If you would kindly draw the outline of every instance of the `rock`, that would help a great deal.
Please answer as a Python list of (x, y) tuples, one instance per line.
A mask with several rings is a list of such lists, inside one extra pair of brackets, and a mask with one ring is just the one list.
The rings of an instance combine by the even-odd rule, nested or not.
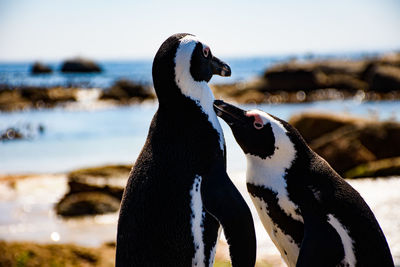
[(117, 211), (119, 209), (120, 201), (132, 166), (128, 165), (112, 165), (108, 166), (104, 166), (91, 168), (80, 169), (69, 173), (68, 178), (69, 191), (66, 194), (55, 207), (57, 214), (64, 216), (75, 216), (100, 214)]
[(323, 73), (307, 66), (296, 65), (292, 64), (288, 64), (284, 65), (276, 66), (269, 69), (265, 72), (264, 77), (268, 83), (267, 89), (273, 91), (280, 90), (287, 91), (310, 90), (314, 90), (323, 87), (325, 76)]
[(377, 177), (398, 176), (400, 175), (400, 157), (396, 157), (394, 158), (388, 158), (380, 160), (368, 162), (369, 163), (362, 164), (354, 168), (347, 171), (344, 175), (344, 177), (349, 178)]
[(398, 53), (389, 53), (384, 55), (377, 60), (379, 64), (384, 65), (388, 65), (398, 67), (400, 67), (400, 52), (396, 52)]
[(359, 75), (365, 68), (367, 62), (365, 61), (325, 60), (327, 61), (315, 61), (302, 63), (295, 61), (277, 65), (266, 70), (264, 77), (266, 80), (266, 86), (263, 90), (270, 91), (282, 90), (291, 92), (300, 90), (307, 91), (328, 88), (342, 89), (347, 90), (358, 90), (367, 88), (367, 83), (360, 80)]
[[(48, 237), (43, 236), (43, 239), (47, 241), (38, 243), (23, 241), (0, 241), (0, 266), (27, 267), (39, 266), (44, 267), (58, 267), (63, 266), (67, 267), (76, 266), (83, 266), (87, 267), (92, 266), (101, 267), (110, 266), (114, 266), (115, 258), (115, 249), (106, 246), (96, 247), (88, 247), (71, 244), (65, 244), (65, 242), (53, 243), (48, 243)], [(63, 236), (63, 232), (61, 232), (61, 240), (65, 237), (67, 241), (69, 237), (67, 236)]]
[(68, 194), (73, 194), (83, 192), (101, 192), (112, 196), (118, 198), (116, 199), (121, 199), (126, 182), (129, 176), (130, 171), (132, 167), (131, 165), (110, 165), (108, 166), (104, 166), (91, 168), (87, 168), (74, 171), (69, 173), (68, 178), (69, 191)]
[(27, 124), (10, 127), (4, 130), (0, 130), (0, 141), (7, 141), (25, 139), (31, 139), (44, 133), (45, 129), (45, 127), (44, 126), (40, 124), (36, 126), (34, 126), (29, 123), (25, 123)]
[(32, 67), (31, 69), (31, 73), (34, 74), (43, 74), (52, 73), (52, 70), (50, 66), (46, 65), (43, 64), (39, 62), (35, 62)]
[[(302, 113), (300, 114), (294, 115), (290, 118), (289, 123), (295, 127), (302, 135), (304, 139), (308, 142), (310, 142), (319, 137), (323, 135), (334, 131), (344, 126), (351, 125), (355, 125), (360, 122), (361, 119), (347, 116), (336, 116), (332, 114), (326, 113)], [(365, 121), (362, 118), (361, 121)]]
[(16, 140), (23, 139), (26, 137), (17, 129), (12, 127), (0, 132), (0, 141), (5, 141)]
[(120, 204), (120, 200), (114, 197), (104, 193), (96, 192), (85, 192), (81, 193), (68, 194), (56, 204), (56, 210), (57, 214), (67, 217), (79, 216), (88, 215), (94, 215), (115, 212), (119, 209)]
[(77, 89), (73, 88), (65, 88), (61, 87), (53, 88), (28, 87), (19, 89), (22, 97), (31, 101), (34, 106), (39, 107), (52, 107), (58, 103), (67, 102), (71, 102), (76, 101), (76, 93)]
[(379, 65), (377, 67), (376, 65), (371, 67), (369, 77), (367, 77), (370, 83), (370, 90), (382, 92), (395, 91), (400, 90), (400, 69), (399, 67)]
[(100, 99), (106, 100), (107, 99), (115, 100), (124, 102), (130, 101), (134, 99), (141, 101), (147, 99), (151, 99), (155, 98), (154, 93), (149, 88), (145, 86), (126, 79), (122, 79), (117, 81), (112, 87), (102, 93)]
[(86, 73), (101, 72), (102, 70), (100, 66), (96, 63), (93, 61), (86, 59), (78, 58), (74, 58), (76, 59), (71, 59), (67, 60), (62, 64), (61, 71), (65, 73)]
[(355, 166), (371, 161), (376, 160), (376, 156), (370, 151), (360, 142), (357, 127), (351, 126), (346, 126), (339, 128), (333, 132), (325, 134), (314, 140), (309, 143), (310, 147), (318, 154), (328, 161), (333, 168), (341, 175), (346, 171)]
[(394, 122), (379, 122), (360, 118), (327, 114), (320, 114), (307, 113), (293, 116), (289, 121), (294, 127), (296, 127), (313, 150), (328, 161), (335, 170), (342, 175), (359, 165), (386, 158), (399, 157), (400, 153), (400, 123)]
[(5, 111), (10, 111), (26, 109), (32, 107), (32, 102), (27, 99), (23, 98), (20, 91), (8, 88), (4, 88), (6, 89), (0, 89), (0, 110)]
[(252, 104), (257, 103), (262, 103), (266, 102), (266, 95), (257, 88), (264, 86), (259, 83), (264, 83), (262, 79), (255, 80), (243, 83), (221, 84), (216, 84), (210, 85), (217, 99), (220, 98), (230, 99), (240, 103)]

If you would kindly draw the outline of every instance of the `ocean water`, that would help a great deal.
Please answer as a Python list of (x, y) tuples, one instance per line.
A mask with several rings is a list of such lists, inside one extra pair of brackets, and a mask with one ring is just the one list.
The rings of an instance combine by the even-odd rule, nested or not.
[[(43, 133), (33, 134), (31, 138), (26, 140), (0, 142), (0, 173), (37, 173), (60, 172), (68, 171), (74, 168), (113, 163), (133, 163), (145, 141), (151, 119), (157, 108), (157, 103), (120, 107), (112, 107), (92, 110), (80, 109), (69, 109), (61, 108), (25, 111), (9, 113), (0, 113), (0, 131), (12, 127), (22, 128), (26, 127), (37, 128), (40, 124), (44, 129)], [(289, 119), (291, 115), (306, 111), (314, 111), (344, 113), (363, 116), (371, 116), (375, 118), (400, 120), (400, 101), (372, 102), (361, 102), (350, 100), (344, 101), (330, 101), (295, 104), (264, 105), (254, 106), (242, 106), (246, 108), (258, 108), (266, 111), (283, 119)], [(228, 126), (221, 120), (228, 148), (228, 155), (231, 159), (227, 164), (234, 170), (240, 166), (237, 162), (242, 154), (235, 142)]]
[[(13, 86), (42, 86), (46, 87), (55, 86), (72, 86), (104, 88), (110, 87), (116, 80), (123, 78), (139, 82), (145, 84), (151, 84), (152, 80), (151, 73), (152, 59), (146, 60), (118, 61), (99, 61), (98, 63), (103, 69), (103, 73), (85, 74), (75, 74), (69, 73), (65, 74), (60, 71), (62, 62), (44, 62), (55, 71), (51, 74), (31, 75), (30, 70), (33, 62), (26, 62), (12, 63), (0, 62), (0, 85), (5, 84)], [(282, 56), (269, 56), (234, 58), (220, 58), (231, 66), (232, 74), (231, 78), (225, 78), (216, 76), (212, 78), (211, 83), (227, 83), (248, 80), (256, 76), (262, 75), (266, 68), (274, 64), (294, 59), (301, 60), (309, 59), (311, 55), (284, 55)], [(324, 59), (340, 58), (343, 59), (359, 59), (368, 56), (374, 56), (378, 53), (371, 53), (367, 54), (363, 53), (345, 53), (341, 54), (328, 54), (314, 55), (313, 58)]]

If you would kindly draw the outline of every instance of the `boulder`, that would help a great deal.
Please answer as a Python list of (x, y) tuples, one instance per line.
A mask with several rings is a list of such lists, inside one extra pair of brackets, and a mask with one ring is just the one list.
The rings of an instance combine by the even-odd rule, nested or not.
[(34, 74), (45, 74), (52, 73), (53, 70), (52, 70), (50, 66), (44, 64), (39, 62), (35, 62), (31, 68), (31, 73)]
[(102, 93), (100, 99), (106, 100), (108, 99), (120, 101), (129, 101), (133, 99), (138, 99), (136, 100), (142, 101), (146, 99), (151, 99), (156, 98), (154, 94), (150, 89), (150, 88), (138, 83), (124, 79), (116, 81), (114, 85), (110, 88)]
[(292, 64), (288, 64), (284, 65), (276, 66), (269, 69), (265, 72), (264, 77), (268, 83), (268, 90), (282, 90), (287, 91), (310, 90), (314, 90), (323, 87), (325, 75), (321, 72), (308, 66), (304, 66)]
[(49, 107), (53, 106), (58, 103), (72, 101), (70, 102), (76, 101), (76, 88), (66, 88), (60, 87), (52, 88), (30, 87), (25, 88), (18, 89), (20, 92), (22, 97), (31, 101), (34, 105), (39, 106)]
[(125, 186), (132, 166), (130, 165), (108, 165), (110, 166), (105, 166), (81, 169), (73, 171), (68, 174), (68, 182), (69, 190), (57, 204), (55, 207), (57, 214), (64, 216), (76, 216), (102, 214), (110, 212), (114, 212), (118, 210)]
[(354, 168), (347, 171), (344, 175), (345, 177), (350, 178), (376, 177), (398, 176), (400, 173), (400, 157), (396, 157), (394, 158), (388, 158), (380, 160), (368, 162), (369, 163), (362, 164)]
[(368, 84), (360, 80), (359, 75), (365, 68), (367, 61), (327, 60), (324, 61), (300, 62), (294, 61), (283, 64), (276, 65), (266, 70), (264, 77), (267, 83), (264, 90), (271, 91), (279, 90), (288, 91), (307, 91), (327, 88), (331, 88), (347, 90), (353, 90), (365, 89)]
[(67, 73), (92, 73), (101, 72), (102, 70), (100, 66), (96, 63), (95, 62), (88, 59), (78, 58), (74, 58), (76, 59), (70, 59), (63, 62), (61, 69), (62, 72)]
[(81, 216), (86, 215), (93, 215), (109, 213), (118, 211), (120, 204), (120, 200), (114, 197), (104, 193), (96, 192), (85, 192), (72, 194), (67, 195), (57, 203), (56, 207), (56, 211), (59, 215), (67, 217)]
[(20, 130), (16, 128), (10, 127), (3, 131), (0, 131), (0, 141), (6, 141), (15, 140), (24, 139), (25, 137), (21, 132)]
[(339, 174), (344, 175), (350, 170), (360, 165), (386, 158), (400, 157), (400, 127), (400, 123), (389, 121), (380, 122), (361, 118), (328, 114), (304, 113), (292, 117), (289, 121), (293, 126), (297, 128), (311, 148), (330, 163), (330, 164)]
[(394, 91), (400, 90), (400, 67), (380, 65), (375, 65), (370, 68), (368, 77), (367, 78), (370, 83), (369, 89), (373, 91), (383, 92)]
[(13, 89), (9, 88), (1, 88), (0, 91), (0, 110), (3, 111), (10, 111), (27, 109), (31, 107), (32, 107), (32, 102), (25, 98), (21, 96), (21, 92), (18, 90)]
[(68, 176), (68, 180), (69, 190), (68, 194), (72, 194), (84, 192), (101, 192), (112, 196), (118, 198), (116, 199), (121, 199), (132, 165), (109, 165), (109, 166), (105, 166), (90, 168), (81, 169), (70, 172)]
[(326, 113), (319, 113), (307, 112), (294, 115), (290, 118), (289, 123), (293, 125), (302, 135), (304, 139), (308, 142), (310, 142), (319, 137), (325, 134), (330, 133), (344, 126), (351, 125), (353, 126), (359, 123), (365, 119), (356, 118), (348, 116), (336, 116), (332, 114)]

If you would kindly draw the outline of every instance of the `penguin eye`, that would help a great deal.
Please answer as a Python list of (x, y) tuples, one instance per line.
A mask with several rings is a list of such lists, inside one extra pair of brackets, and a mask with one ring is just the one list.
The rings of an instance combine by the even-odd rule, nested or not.
[(203, 50), (203, 55), (206, 59), (209, 55), (210, 53), (210, 51), (209, 47), (204, 47)]
[(255, 129), (259, 130), (261, 129), (265, 126), (259, 122), (255, 121), (253, 124), (254, 128), (257, 128)]
[(249, 111), (244, 114), (248, 117), (250, 117), (254, 118), (253, 125), (255, 129), (259, 130), (263, 128), (264, 127), (264, 123), (262, 117), (260, 115), (253, 111)]

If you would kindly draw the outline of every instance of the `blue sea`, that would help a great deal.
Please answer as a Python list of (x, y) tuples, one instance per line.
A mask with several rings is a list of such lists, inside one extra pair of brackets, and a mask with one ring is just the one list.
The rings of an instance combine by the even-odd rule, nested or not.
[[(23, 86), (41, 86), (45, 87), (60, 86), (71, 86), (93, 88), (109, 88), (116, 80), (123, 79), (127, 79), (145, 84), (152, 84), (152, 79), (151, 75), (152, 59), (146, 60), (122, 61), (101, 61), (97, 62), (104, 71), (100, 73), (88, 74), (81, 74), (63, 73), (60, 71), (62, 62), (42, 62), (48, 65), (53, 69), (53, 74), (48, 74), (32, 75), (30, 71), (34, 62), (26, 62), (12, 63), (0, 62), (0, 85)], [(232, 76), (227, 78), (216, 76), (212, 78), (211, 83), (229, 83), (247, 80), (263, 74), (266, 68), (278, 63), (295, 59), (300, 61), (310, 59), (330, 59), (334, 58), (347, 59), (359, 59), (367, 56), (369, 57), (376, 56), (377, 53), (345, 53), (341, 54), (301, 55), (266, 56), (235, 58), (221, 58), (231, 66), (232, 72)]]

